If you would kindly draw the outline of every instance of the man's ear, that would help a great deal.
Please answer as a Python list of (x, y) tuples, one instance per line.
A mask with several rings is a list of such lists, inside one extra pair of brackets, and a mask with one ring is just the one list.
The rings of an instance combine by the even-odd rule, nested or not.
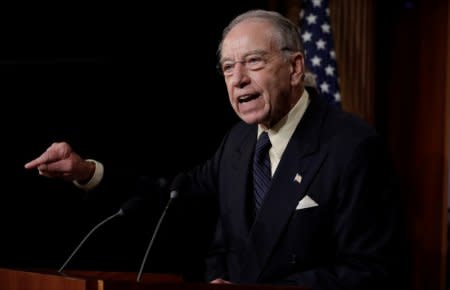
[(305, 75), (304, 55), (300, 52), (296, 52), (292, 54), (291, 59), (291, 85), (293, 86), (297, 86), (302, 82), (304, 81)]

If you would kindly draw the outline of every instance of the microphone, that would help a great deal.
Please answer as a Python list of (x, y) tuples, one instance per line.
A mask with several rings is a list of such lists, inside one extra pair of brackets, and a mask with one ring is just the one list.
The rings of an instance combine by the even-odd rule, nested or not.
[(161, 224), (173, 200), (178, 197), (180, 190), (187, 180), (187, 175), (184, 173), (179, 173), (174, 179), (170, 187), (170, 197), (160, 218), (156, 226), (149, 244), (147, 248), (138, 273), (136, 281), (140, 282), (148, 255), (153, 244), (156, 236), (159, 230)]
[(116, 213), (110, 216), (103, 220), (91, 229), (88, 233), (82, 240), (71, 254), (61, 267), (59, 268), (58, 273), (62, 274), (62, 272), (66, 266), (73, 257), (78, 251), (85, 242), (96, 230), (109, 221), (117, 217), (127, 215), (135, 211), (140, 208), (144, 199), (142, 196), (135, 196), (124, 203)]
[(174, 179), (169, 189), (170, 189), (170, 199), (174, 199), (174, 198), (178, 197), (180, 189), (184, 186), (187, 181), (188, 177), (187, 174), (183, 173), (179, 173)]

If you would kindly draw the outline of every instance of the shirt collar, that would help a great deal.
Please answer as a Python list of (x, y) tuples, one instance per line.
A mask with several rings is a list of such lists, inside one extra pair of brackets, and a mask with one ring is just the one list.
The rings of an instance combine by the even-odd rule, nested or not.
[[(297, 102), (293, 108), (289, 111), (287, 115), (280, 120), (277, 124), (270, 129), (267, 130), (272, 146), (271, 151), (280, 159), (285, 149), (297, 126), (300, 122), (310, 102), (310, 98), (308, 92), (304, 88), (302, 95)], [(264, 130), (258, 125), (258, 137)]]

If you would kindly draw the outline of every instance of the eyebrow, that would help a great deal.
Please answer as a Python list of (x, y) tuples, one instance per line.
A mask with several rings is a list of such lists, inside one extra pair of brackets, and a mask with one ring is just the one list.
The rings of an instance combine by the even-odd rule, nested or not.
[[(252, 50), (245, 53), (244, 54), (242, 57), (242, 59), (246, 58), (247, 56), (257, 54), (262, 55), (270, 53), (266, 50), (260, 49), (254, 49), (256, 50)], [(232, 60), (231, 57), (225, 57), (220, 60), (221, 63), (228, 60)]]

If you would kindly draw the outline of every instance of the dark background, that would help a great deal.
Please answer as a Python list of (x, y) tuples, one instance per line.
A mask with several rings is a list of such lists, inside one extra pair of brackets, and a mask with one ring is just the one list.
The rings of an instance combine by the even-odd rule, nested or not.
[[(230, 1), (203, 3), (165, 1), (161, 3), (130, 4), (70, 3), (40, 3), (0, 4), (0, 149), (2, 154), (0, 172), (0, 267), (60, 267), (85, 234), (98, 222), (115, 211), (121, 202), (112, 199), (87, 203), (80, 192), (70, 183), (43, 178), (22, 168), (24, 163), (37, 156), (55, 141), (67, 140), (84, 157), (90, 157), (153, 176), (170, 176), (195, 164), (212, 153), (227, 129), (236, 119), (228, 103), (222, 78), (215, 73), (215, 53), (222, 27), (238, 13), (253, 7), (265, 8), (266, 1)], [(375, 107), (376, 128), (387, 138), (407, 195), (408, 224), (412, 247), (412, 289), (438, 289), (443, 283), (447, 217), (447, 182), (442, 177), (447, 170), (445, 142), (449, 109), (443, 97), (448, 94), (448, 6), (444, 1), (399, 1), (376, 2), (376, 8), (370, 15), (374, 17)], [(201, 257), (212, 221), (210, 208), (204, 202), (193, 200), (174, 207), (168, 215), (149, 257), (146, 271), (181, 271), (193, 278), (199, 277)], [(160, 211), (151, 207), (144, 214), (110, 222), (92, 236), (68, 266), (78, 268), (137, 271)], [(360, 1), (330, 1), (342, 10), (339, 26), (353, 25)], [(349, 52), (358, 39), (344, 33), (349, 37), (343, 53)], [(111, 192), (112, 196), (123, 191), (118, 188)], [(133, 192), (134, 183), (130, 183), (128, 191)], [(290, 2), (269, 0), (275, 4)]]
[[(23, 165), (43, 152), (54, 141), (68, 141), (82, 157), (93, 158), (120, 168), (131, 168), (138, 174), (169, 178), (207, 158), (213, 153), (226, 131), (237, 119), (229, 104), (223, 80), (215, 71), (216, 51), (223, 28), (233, 17), (249, 8), (264, 8), (264, 1), (224, 1), (207, 4), (178, 3), (154, 4), (31, 4), (2, 7), (0, 50), (1, 96), (1, 150), (3, 154), (1, 171), (0, 252), (0, 267), (43, 268), (59, 268), (75, 247), (93, 226), (119, 208), (120, 200), (86, 202), (83, 193), (70, 183), (39, 177), (36, 171), (25, 171)], [(190, 201), (172, 208), (150, 255), (146, 271), (154, 271), (184, 273), (188, 278), (199, 279), (202, 268), (201, 260), (214, 220), (214, 211), (210, 201)], [(112, 221), (100, 229), (88, 240), (68, 266), (72, 268), (125, 271), (137, 271), (161, 209), (161, 204), (153, 205), (143, 213)], [(130, 184), (130, 193), (136, 184)]]

